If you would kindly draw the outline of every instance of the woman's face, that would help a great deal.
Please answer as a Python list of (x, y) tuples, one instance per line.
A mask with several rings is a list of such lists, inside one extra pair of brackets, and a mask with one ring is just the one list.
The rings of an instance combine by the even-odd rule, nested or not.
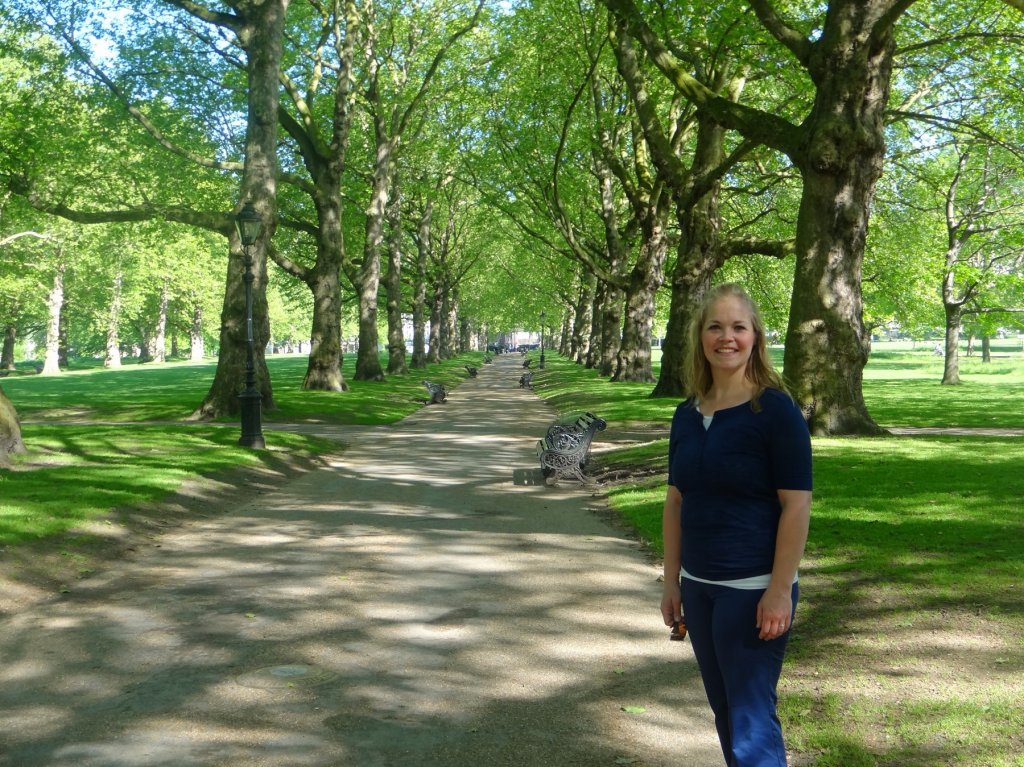
[(756, 336), (752, 316), (744, 301), (735, 296), (723, 296), (712, 304), (703, 325), (701, 336), (703, 352), (711, 367), (713, 372), (726, 372), (745, 371), (756, 341)]

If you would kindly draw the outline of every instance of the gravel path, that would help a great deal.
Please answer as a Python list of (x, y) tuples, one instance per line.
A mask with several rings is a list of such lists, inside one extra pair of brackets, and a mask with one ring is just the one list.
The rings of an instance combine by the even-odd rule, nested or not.
[(455, 390), (446, 405), (427, 407), (392, 427), (336, 429), (350, 446), (342, 460), (219, 515), (168, 533), (157, 547), (75, 586), (71, 593), (0, 620), (0, 765), (8, 767), (319, 767), (632, 765), (636, 767), (714, 767), (722, 762), (689, 644), (669, 642), (657, 612), (658, 569), (636, 543), (605, 522), (603, 501), (579, 486), (544, 487), (532, 447), (554, 415), (536, 395), (518, 388), (519, 357), (503, 355)]

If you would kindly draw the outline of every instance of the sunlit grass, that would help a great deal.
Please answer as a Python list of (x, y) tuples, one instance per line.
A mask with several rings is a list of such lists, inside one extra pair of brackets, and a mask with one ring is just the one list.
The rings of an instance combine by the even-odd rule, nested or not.
[(268, 451), (258, 451), (237, 447), (237, 430), (216, 426), (131, 425), (125, 426), (27, 424), (22, 432), (29, 453), (14, 457), (11, 469), (0, 471), (0, 547), (57, 535), (104, 516), (113, 509), (137, 506), (161, 500), (194, 476), (210, 476), (243, 466), (256, 467), (272, 462), (275, 453), (288, 452), (308, 455), (339, 448), (337, 443), (281, 432), (267, 433)]

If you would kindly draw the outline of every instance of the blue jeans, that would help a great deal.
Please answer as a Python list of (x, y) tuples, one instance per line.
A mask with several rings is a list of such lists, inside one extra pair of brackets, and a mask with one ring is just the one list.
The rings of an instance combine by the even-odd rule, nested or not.
[[(764, 590), (747, 590), (703, 583), (683, 577), (681, 581), (685, 620), (725, 758), (728, 767), (786, 767), (786, 757), (781, 728), (777, 715), (777, 685), (790, 632), (769, 641), (759, 639), (756, 624), (756, 608)], [(794, 583), (792, 592), (794, 613), (798, 597), (798, 586)]]

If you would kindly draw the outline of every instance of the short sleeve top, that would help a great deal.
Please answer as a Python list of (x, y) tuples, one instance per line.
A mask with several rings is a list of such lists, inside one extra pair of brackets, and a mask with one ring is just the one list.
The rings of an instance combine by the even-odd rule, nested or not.
[(777, 490), (812, 490), (811, 445), (809, 431), (799, 407), (782, 391), (766, 388), (759, 397), (760, 410), (755, 413), (750, 403), (716, 411), (708, 429), (704, 428), (702, 415), (691, 399), (679, 404), (673, 419), (669, 443), (669, 483), (682, 493), (681, 519), (682, 537), (681, 562), (686, 571), (697, 577), (716, 581), (755, 577), (772, 572), (776, 538), (781, 510)]

